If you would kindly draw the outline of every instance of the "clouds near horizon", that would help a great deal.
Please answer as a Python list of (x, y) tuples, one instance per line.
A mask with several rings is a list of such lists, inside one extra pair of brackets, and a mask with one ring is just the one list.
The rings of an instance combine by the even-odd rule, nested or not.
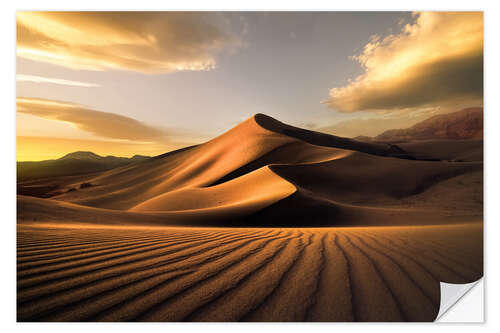
[(47, 83), (61, 85), (80, 87), (100, 87), (99, 84), (69, 80), (34, 75), (16, 74), (16, 82), (20, 82)]
[(69, 123), (81, 130), (104, 138), (142, 142), (154, 142), (165, 141), (167, 134), (164, 130), (150, 126), (135, 119), (117, 114), (90, 109), (77, 104), (66, 102), (35, 98), (18, 97), (16, 100), (17, 112), (28, 114), (46, 119)]
[(99, 70), (128, 70), (146, 73), (164, 73), (187, 70), (210, 70), (216, 67), (216, 54), (225, 50), (231, 52), (243, 45), (239, 38), (223, 31), (203, 13), (163, 12), (17, 12), (17, 55), (28, 59), (47, 62), (76, 69)]
[(341, 112), (410, 110), (423, 107), (434, 107), (452, 103), (472, 101), (482, 103), (483, 91), (483, 12), (422, 12), (413, 14), (416, 18), (415, 23), (405, 25), (400, 34), (392, 34), (384, 38), (373, 36), (359, 55), (351, 57), (363, 67), (364, 73), (343, 87), (331, 88), (328, 100), (324, 102), (330, 107)]

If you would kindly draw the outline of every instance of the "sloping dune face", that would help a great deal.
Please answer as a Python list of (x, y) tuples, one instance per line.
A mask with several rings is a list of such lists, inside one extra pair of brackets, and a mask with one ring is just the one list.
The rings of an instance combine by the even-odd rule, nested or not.
[[(139, 212), (153, 212), (176, 213), (196, 216), (203, 219), (203, 215), (215, 214), (214, 210), (219, 210), (222, 215), (227, 215), (229, 210), (236, 215), (251, 214), (288, 196), (296, 191), (296, 187), (270, 170), (269, 164), (306, 164), (342, 158), (352, 153), (352, 151), (331, 147), (315, 146), (292, 137), (265, 128), (253, 117), (224, 134), (204, 144), (174, 154), (170, 154), (128, 167), (118, 168), (84, 180), (94, 185), (84, 191), (72, 191), (52, 198), (59, 201), (65, 201), (80, 205), (116, 210), (127, 210)], [(67, 187), (77, 187), (79, 184), (68, 184)]]
[[(88, 182), (93, 186), (53, 196), (50, 202), (67, 202), (72, 204), (70, 220), (85, 222), (85, 207), (97, 208), (111, 216), (117, 211), (148, 215), (144, 220), (158, 222), (150, 216), (163, 216), (165, 225), (193, 225), (290, 226), (392, 225), (456, 223), (458, 219), (450, 217), (465, 217), (469, 220), (482, 220), (482, 167), (481, 142), (458, 142), (455, 146), (445, 142), (399, 145), (380, 143), (368, 143), (306, 130), (285, 124), (265, 115), (258, 114), (225, 133), (206, 143), (159, 156), (139, 163), (84, 177), (68, 178), (61, 183), (63, 188), (79, 188), (79, 183)], [(35, 186), (57, 186), (53, 181), (49, 183), (36, 183)], [(452, 195), (434, 197), (434, 193), (448, 193)], [(43, 216), (51, 209), (42, 208)], [(465, 206), (458, 201), (473, 203)]]
[(203, 187), (215, 182), (232, 171), (254, 160), (276, 148), (291, 143), (294, 139), (268, 131), (257, 124), (254, 119), (251, 118), (238, 126), (218, 137), (204, 144), (176, 154), (128, 168), (119, 169), (101, 175), (90, 181), (98, 185), (85, 193), (70, 193), (58, 196), (59, 200), (71, 201), (79, 204), (116, 209), (129, 209), (155, 197), (166, 193), (188, 187)]
[(220, 208), (234, 205), (249, 206), (259, 209), (267, 206), (295, 192), (296, 188), (290, 183), (275, 174), (267, 166), (245, 175), (219, 185), (204, 188), (192, 187), (188, 187), (166, 193), (155, 197), (142, 203), (130, 210), (135, 211), (180, 211), (213, 208)]

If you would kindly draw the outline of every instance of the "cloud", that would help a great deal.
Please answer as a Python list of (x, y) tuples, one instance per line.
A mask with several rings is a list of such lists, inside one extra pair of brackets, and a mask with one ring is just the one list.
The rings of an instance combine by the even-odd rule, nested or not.
[(246, 19), (243, 15), (239, 17), (241, 24), (242, 22), (243, 28), (242, 35), (248, 35), (249, 31), (249, 25), (247, 20)]
[(345, 86), (331, 89), (329, 99), (325, 102), (329, 107), (342, 112), (394, 110), (434, 106), (459, 101), (483, 99), (483, 14), (479, 12), (423, 12), (413, 14), (417, 18), (413, 24), (406, 24), (399, 34), (388, 36), (382, 39), (378, 36), (373, 36), (360, 55), (352, 57), (364, 68), (364, 73)]
[(243, 45), (239, 39), (220, 30), (213, 20), (217, 16), (198, 13), (168, 12), (17, 12), (17, 55), (21, 57), (55, 64), (77, 69), (98, 70), (118, 69), (149, 73), (162, 73), (186, 70), (209, 70), (216, 67), (215, 55), (224, 50), (232, 52)]
[(24, 82), (45, 83), (49, 83), (53, 84), (73, 86), (84, 87), (99, 87), (100, 85), (98, 84), (81, 82), (79, 81), (73, 81), (61, 79), (44, 77), (31, 75), (17, 74), (15, 79), (19, 82)]
[(166, 131), (147, 125), (132, 118), (111, 113), (93, 110), (76, 104), (44, 99), (18, 97), (16, 101), (17, 107), (17, 112), (28, 114), (47, 119), (70, 123), (79, 129), (101, 137), (114, 139), (135, 141), (142, 142), (153, 142), (164, 141), (166, 138)]

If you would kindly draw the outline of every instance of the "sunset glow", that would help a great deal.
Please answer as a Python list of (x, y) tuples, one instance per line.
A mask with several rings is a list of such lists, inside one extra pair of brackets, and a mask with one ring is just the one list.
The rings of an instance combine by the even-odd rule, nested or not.
[[(408, 127), (432, 115), (451, 112), (467, 107), (482, 106), (482, 75), (483, 15), (479, 12), (352, 13), (326, 13), (315, 15), (304, 13), (270, 13), (108, 12), (17, 12), (17, 100), (18, 160), (52, 158), (59, 157), (73, 147), (81, 149), (84, 141), (90, 146), (84, 149), (110, 155), (157, 154), (176, 148), (200, 143), (231, 128), (256, 113), (265, 113), (295, 125), (342, 136), (377, 135), (388, 129)], [(348, 35), (335, 35), (338, 29), (347, 29)], [(368, 25), (359, 25), (368, 18), (373, 21)], [(364, 45), (361, 52), (355, 53), (359, 43)], [(50, 139), (59, 142), (55, 150)], [(286, 62), (282, 58), (282, 54), (288, 54)]]

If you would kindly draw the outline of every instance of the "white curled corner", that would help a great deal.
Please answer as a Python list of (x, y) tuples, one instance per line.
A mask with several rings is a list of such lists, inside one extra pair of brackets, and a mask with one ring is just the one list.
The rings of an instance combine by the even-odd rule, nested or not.
[(466, 284), (452, 284), (448, 283), (440, 282), (440, 289), (441, 295), (439, 312), (437, 316), (435, 321), (441, 322), (440, 318), (458, 302), (459, 302), (462, 297), (469, 292), (472, 288), (478, 284), (481, 279), (474, 282)]

